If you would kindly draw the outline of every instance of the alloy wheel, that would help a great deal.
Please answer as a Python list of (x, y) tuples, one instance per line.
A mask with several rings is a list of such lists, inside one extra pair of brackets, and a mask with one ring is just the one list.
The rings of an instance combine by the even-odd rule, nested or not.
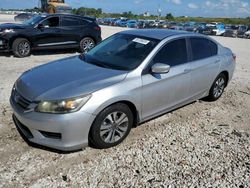
[(222, 95), (223, 91), (225, 87), (225, 81), (223, 77), (222, 77), (218, 78), (218, 79), (215, 83), (214, 87), (213, 92), (214, 97), (217, 98)]
[(114, 143), (118, 141), (123, 138), (123, 137), (126, 133), (128, 129), (129, 124), (129, 120), (126, 114), (122, 112), (117, 111), (109, 114), (103, 121), (100, 128), (100, 136), (102, 140), (106, 143)]
[(83, 40), (82, 44), (82, 48), (84, 52), (87, 52), (95, 46), (95, 44), (93, 40), (88, 38), (87, 38)]
[(25, 56), (27, 56), (30, 52), (30, 45), (27, 41), (23, 41), (19, 43), (18, 48), (18, 52), (19, 50), (20, 55)]

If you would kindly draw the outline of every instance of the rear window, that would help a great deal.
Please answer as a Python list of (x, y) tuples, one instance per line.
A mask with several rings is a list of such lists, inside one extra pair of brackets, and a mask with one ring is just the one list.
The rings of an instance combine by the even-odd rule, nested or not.
[(81, 19), (69, 17), (64, 17), (63, 16), (62, 21), (61, 25), (63, 26), (67, 26), (65, 27), (70, 26), (78, 26), (83, 25), (83, 21)]
[(193, 59), (193, 61), (201, 59), (203, 59), (216, 55), (218, 50), (217, 44), (207, 39), (201, 38), (191, 38), (190, 40), (191, 44)]

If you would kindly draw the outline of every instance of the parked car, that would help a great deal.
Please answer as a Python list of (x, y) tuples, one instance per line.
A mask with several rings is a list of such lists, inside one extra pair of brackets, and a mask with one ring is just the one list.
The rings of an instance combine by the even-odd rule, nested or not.
[(172, 24), (171, 23), (170, 29), (175, 30), (184, 30), (184, 25), (182, 23), (178, 23), (174, 25)]
[(238, 33), (239, 26), (231, 25), (229, 25), (225, 27), (225, 33), (223, 35), (226, 37), (237, 37)]
[(101, 41), (101, 29), (93, 18), (79, 16), (66, 14), (50, 14), (46, 15), (38, 15), (26, 21), (21, 24), (0, 24), (0, 50), (3, 51), (8, 52), (12, 51), (16, 57), (24, 57), (29, 56), (32, 50), (43, 49), (77, 48), (82, 52), (86, 52), (92, 48)]
[(250, 29), (248, 26), (244, 25), (240, 25), (237, 32), (237, 37), (243, 38), (245, 33)]
[(31, 18), (36, 14), (30, 13), (21, 13), (19, 14), (18, 15), (14, 17), (15, 22), (23, 22), (30, 19)]
[(245, 31), (244, 38), (250, 39), (250, 31), (249, 29), (246, 33)]
[(138, 22), (135, 20), (131, 20), (127, 21), (127, 27), (130, 28), (137, 28), (138, 26)]
[(207, 27), (213, 30), (212, 31), (210, 34), (212, 35), (223, 36), (223, 35), (225, 32), (225, 25), (222, 23), (213, 22), (208, 24), (207, 23)]
[(122, 20), (118, 20), (116, 24), (117, 26), (122, 27), (126, 27), (127, 25), (127, 19), (120, 19)]
[(86, 146), (90, 143), (94, 148), (109, 148), (121, 143), (127, 136), (133, 126), (146, 121), (196, 100), (204, 98), (213, 101), (219, 99), (232, 77), (235, 66), (235, 57), (231, 50), (221, 45), (214, 40), (206, 36), (189, 32), (158, 29), (145, 29), (138, 30), (134, 29), (121, 32), (110, 37), (85, 54), (60, 60), (34, 68), (26, 72), (15, 82), (10, 99), (10, 102), (14, 112), (13, 119), (20, 133), (31, 142), (61, 150), (75, 150)]

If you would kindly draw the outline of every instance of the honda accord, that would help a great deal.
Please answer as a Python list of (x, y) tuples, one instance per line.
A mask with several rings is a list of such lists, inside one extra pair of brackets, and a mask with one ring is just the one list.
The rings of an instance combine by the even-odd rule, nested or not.
[(108, 148), (119, 144), (126, 138), (133, 126), (146, 121), (196, 100), (205, 98), (211, 101), (219, 99), (232, 77), (235, 67), (235, 56), (230, 49), (224, 47), (209, 37), (200, 34), (181, 31), (149, 29), (147, 30), (129, 30), (118, 33), (108, 38), (85, 54), (55, 61), (32, 69), (26, 72), (15, 82), (10, 99), (11, 105), (14, 111), (13, 118), (19, 132), (31, 142), (61, 150), (75, 150), (90, 145), (97, 148)]

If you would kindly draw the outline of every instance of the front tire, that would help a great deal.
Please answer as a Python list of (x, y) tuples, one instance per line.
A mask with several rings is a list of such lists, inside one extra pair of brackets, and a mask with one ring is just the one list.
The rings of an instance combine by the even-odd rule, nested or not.
[(82, 53), (86, 53), (94, 47), (96, 46), (94, 45), (96, 45), (94, 40), (93, 39), (89, 37), (87, 37), (83, 38), (80, 42), (80, 52)]
[(98, 114), (91, 128), (89, 136), (90, 145), (96, 148), (101, 149), (109, 148), (115, 146), (119, 144), (126, 138), (130, 131), (132, 127), (133, 123), (133, 115), (129, 107), (125, 104), (121, 103), (117, 103), (108, 107)]
[(220, 73), (222, 74), (218, 75), (213, 84), (211, 88), (210, 87), (209, 95), (206, 99), (210, 101), (215, 101), (219, 99), (224, 91), (225, 88), (227, 83), (227, 79), (225, 75), (226, 74)]
[(31, 53), (31, 47), (30, 43), (27, 39), (23, 38), (19, 38), (14, 41), (12, 46), (12, 50), (14, 54), (14, 56), (21, 58), (29, 56)]

